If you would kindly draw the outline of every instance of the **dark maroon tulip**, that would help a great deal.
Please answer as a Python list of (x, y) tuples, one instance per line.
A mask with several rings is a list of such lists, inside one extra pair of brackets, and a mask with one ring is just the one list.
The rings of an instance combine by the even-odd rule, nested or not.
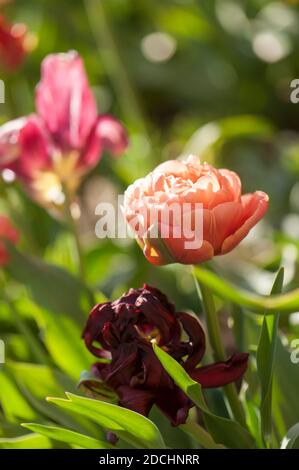
[[(175, 311), (175, 307), (161, 291), (145, 284), (141, 289), (131, 289), (118, 300), (97, 305), (92, 310), (83, 334), (87, 348), (103, 362), (94, 363), (92, 371), (99, 383), (110, 387), (117, 393), (120, 405), (147, 416), (155, 403), (174, 425), (185, 424), (189, 410), (193, 405), (189, 398), (178, 388), (162, 366), (153, 351), (152, 344), (153, 340), (181, 364), (192, 378), (206, 388), (223, 386), (240, 378), (247, 369), (248, 353), (235, 354), (226, 361), (205, 366), (197, 367), (202, 360), (205, 350), (205, 335), (199, 320), (191, 314)], [(186, 339), (182, 339), (183, 332)]]

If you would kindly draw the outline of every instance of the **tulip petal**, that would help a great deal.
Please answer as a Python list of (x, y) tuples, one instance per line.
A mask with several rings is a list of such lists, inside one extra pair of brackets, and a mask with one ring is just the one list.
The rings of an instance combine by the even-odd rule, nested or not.
[(83, 148), (94, 124), (96, 120), (97, 116), (96, 104), (89, 85), (82, 60), (78, 54), (74, 51), (63, 54), (52, 54), (46, 57), (42, 64), (42, 79), (37, 87), (36, 96), (36, 105), (39, 116), (43, 119), (55, 143), (65, 150)]
[(118, 396), (119, 394), (120, 405), (132, 410), (145, 416), (148, 416), (152, 406), (153, 406), (155, 397), (155, 393), (150, 391), (138, 389), (127, 386), (120, 386), (117, 390)]
[(220, 362), (206, 366), (203, 366), (188, 372), (192, 379), (200, 383), (203, 388), (211, 388), (220, 387), (226, 385), (239, 379), (245, 372), (247, 368), (249, 354), (245, 353), (241, 353), (231, 356), (226, 362)]
[(237, 202), (226, 202), (215, 207), (212, 212), (212, 217), (214, 217), (213, 238), (213, 245), (215, 250), (215, 254), (219, 254), (224, 240), (229, 236), (236, 232), (242, 223), (244, 216), (244, 211), (241, 203)]
[(269, 198), (267, 194), (261, 191), (257, 191), (255, 193), (242, 196), (241, 200), (246, 219), (245, 220), (241, 227), (232, 234), (225, 239), (222, 245), (221, 250), (221, 254), (224, 254), (230, 251), (242, 241), (246, 237), (249, 232), (262, 218), (267, 211), (268, 207)]
[(45, 169), (49, 166), (51, 161), (49, 156), (50, 146), (49, 138), (41, 120), (37, 116), (33, 115), (27, 119), (25, 126), (20, 131), (19, 139), (20, 155), (19, 159), (15, 163), (15, 168), (12, 167), (19, 176), (30, 179), (35, 175), (37, 171)]
[(173, 426), (177, 426), (185, 423), (188, 416), (189, 409), (193, 406), (189, 399), (178, 387), (174, 386), (175, 387), (163, 390), (160, 390), (156, 397), (155, 403), (171, 422)]
[(122, 153), (126, 148), (128, 144), (128, 138), (125, 129), (119, 121), (112, 116), (108, 115), (102, 115), (97, 118), (96, 131), (97, 137), (100, 139), (102, 146), (112, 153), (114, 155), (118, 155)]
[(23, 117), (8, 122), (0, 127), (0, 169), (9, 168), (9, 165), (15, 161), (20, 156), (19, 139), (20, 132), (27, 122), (27, 118)]
[(176, 314), (182, 324), (183, 328), (189, 336), (189, 340), (188, 357), (184, 364), (184, 369), (188, 370), (197, 366), (197, 365), (201, 360), (204, 354), (205, 350), (205, 334), (199, 319), (192, 315), (184, 312), (180, 312)]

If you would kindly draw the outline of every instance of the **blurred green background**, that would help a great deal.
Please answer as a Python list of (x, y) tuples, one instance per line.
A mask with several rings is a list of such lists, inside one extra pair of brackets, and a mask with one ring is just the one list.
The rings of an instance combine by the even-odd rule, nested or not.
[[(282, 263), (286, 271), (286, 289), (298, 287), (299, 206), (299, 106), (290, 102), (290, 82), (299, 76), (299, 1), (230, 0), (137, 0), (15, 0), (5, 7), (5, 13), (12, 22), (24, 22), (35, 38), (36, 47), (28, 56), (22, 68), (14, 73), (1, 75), (6, 85), (6, 103), (0, 106), (0, 122), (34, 111), (34, 89), (40, 75), (40, 63), (47, 54), (75, 49), (82, 55), (101, 112), (113, 114), (125, 124), (130, 137), (130, 145), (125, 155), (116, 160), (105, 154), (98, 166), (86, 179), (80, 190), (79, 201), (81, 208), (80, 229), (85, 248), (88, 283), (100, 294), (113, 299), (131, 286), (139, 286), (144, 282), (156, 285), (176, 302), (176, 307), (200, 311), (189, 268), (177, 266), (155, 268), (148, 263), (133, 240), (98, 240), (94, 233), (96, 220), (95, 207), (100, 201), (114, 201), (130, 183), (152, 170), (159, 162), (192, 152), (217, 166), (224, 166), (239, 172), (245, 191), (263, 190), (270, 195), (270, 208), (266, 217), (242, 244), (230, 254), (213, 261), (212, 266), (219, 274), (261, 294), (269, 293), (277, 269)], [(6, 182), (4, 174), (1, 190), (0, 212), (9, 213), (22, 234), (20, 249), (76, 273), (73, 241), (64, 224), (29, 200), (17, 183)], [(256, 321), (247, 320), (253, 327), (238, 325), (243, 333), (234, 342), (231, 335), (233, 310), (225, 306), (222, 320), (227, 350), (255, 348), (257, 342)], [(0, 330), (8, 345), (7, 353), (13, 360), (32, 361), (32, 353), (8, 314), (3, 316)], [(299, 313), (282, 318), (281, 327), (288, 340), (299, 335)], [(26, 317), (25, 289), (11, 279), (9, 285), (11, 295)], [(33, 332), (37, 331), (35, 324), (29, 322)], [(289, 425), (294, 423), (290, 411)]]

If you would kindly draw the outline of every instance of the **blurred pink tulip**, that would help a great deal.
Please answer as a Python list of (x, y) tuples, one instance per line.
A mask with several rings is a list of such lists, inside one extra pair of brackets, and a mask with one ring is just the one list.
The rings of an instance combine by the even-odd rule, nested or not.
[(8, 263), (10, 258), (5, 245), (5, 240), (7, 240), (13, 243), (13, 244), (17, 243), (19, 237), (18, 233), (14, 227), (12, 225), (9, 219), (5, 216), (0, 215), (0, 266), (4, 266)]
[[(257, 191), (252, 194), (242, 195), (241, 181), (235, 172), (225, 169), (217, 169), (206, 163), (201, 164), (199, 158), (191, 156), (185, 161), (173, 160), (161, 164), (154, 171), (144, 178), (138, 180), (126, 190), (124, 202), (124, 211), (126, 219), (136, 233), (137, 239), (143, 250), (145, 256), (153, 264), (160, 265), (178, 262), (184, 264), (194, 264), (206, 261), (217, 255), (222, 255), (228, 253), (244, 239), (248, 233), (264, 215), (267, 210), (269, 197), (263, 191)], [(153, 238), (153, 221), (144, 214), (156, 213), (156, 220), (154, 225), (158, 225), (158, 233), (163, 233), (163, 214), (175, 203), (181, 208), (182, 220), (188, 215), (192, 221), (195, 217), (196, 203), (201, 204), (200, 212), (202, 219), (201, 247), (185, 249), (187, 240), (183, 235), (179, 237), (174, 236), (175, 222), (170, 219), (167, 227), (169, 236), (162, 238)]]
[(63, 192), (65, 188), (72, 193), (77, 189), (82, 179), (100, 160), (103, 150), (107, 149), (113, 154), (123, 153), (127, 145), (127, 137), (124, 127), (110, 115), (98, 115), (95, 101), (88, 83), (82, 60), (76, 52), (48, 55), (42, 63), (42, 77), (36, 91), (36, 105), (37, 113), (26, 117), (17, 119), (0, 127), (0, 169), (7, 168), (13, 170), (22, 181), (31, 195), (41, 203), (59, 205), (63, 202)]

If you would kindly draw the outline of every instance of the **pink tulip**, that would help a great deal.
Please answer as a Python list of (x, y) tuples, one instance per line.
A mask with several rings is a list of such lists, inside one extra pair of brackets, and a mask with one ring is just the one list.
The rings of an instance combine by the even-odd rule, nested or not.
[(18, 233), (12, 225), (10, 221), (6, 216), (1, 216), (0, 214), (0, 266), (4, 266), (9, 262), (10, 258), (5, 245), (5, 240), (7, 240), (14, 244), (17, 243), (19, 237)]
[[(258, 191), (252, 194), (241, 195), (241, 182), (237, 174), (227, 169), (217, 169), (206, 163), (201, 164), (199, 159), (192, 155), (185, 161), (168, 161), (158, 166), (154, 171), (144, 178), (138, 180), (126, 190), (124, 202), (124, 213), (127, 221), (135, 232), (137, 240), (141, 246), (146, 257), (150, 262), (156, 265), (162, 265), (177, 262), (185, 264), (194, 264), (206, 261), (215, 256), (228, 253), (244, 239), (250, 230), (264, 215), (267, 210), (269, 197), (264, 192)], [(148, 214), (156, 212), (155, 223), (158, 227), (158, 234), (163, 232), (165, 221), (163, 215), (175, 203), (182, 209), (180, 221), (190, 215), (191, 220), (195, 219), (195, 204), (202, 204), (200, 211), (202, 226), (200, 245), (196, 248), (186, 248), (187, 239), (183, 235), (179, 237), (175, 236), (176, 220), (169, 218), (168, 228), (168, 237), (153, 237), (153, 221)]]
[(111, 116), (105, 115), (98, 115), (95, 101), (88, 83), (82, 60), (76, 52), (48, 55), (42, 63), (42, 77), (36, 91), (36, 107), (37, 113), (10, 122), (0, 128), (0, 169), (9, 168), (20, 178), (34, 198), (42, 203), (59, 205), (62, 201), (63, 189), (73, 192), (77, 189), (82, 179), (100, 160), (103, 150), (107, 149), (113, 154), (118, 154), (124, 151), (127, 145), (127, 137), (123, 126)]

